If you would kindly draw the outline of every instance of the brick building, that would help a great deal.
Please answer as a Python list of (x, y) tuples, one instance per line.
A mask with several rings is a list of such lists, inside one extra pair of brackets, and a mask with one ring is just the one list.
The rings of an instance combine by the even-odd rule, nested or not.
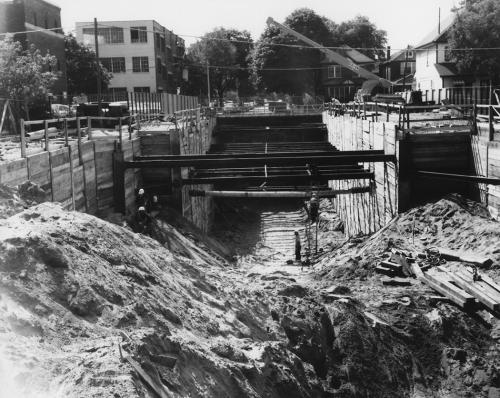
[[(116, 101), (126, 99), (126, 92), (167, 93), (176, 93), (178, 86), (182, 91), (182, 71), (181, 64), (185, 47), (184, 40), (153, 20), (141, 20), (137, 21), (99, 21), (98, 30), (99, 55), (101, 64), (114, 74), (108, 92), (110, 99)], [(78, 22), (76, 27), (78, 40), (95, 47), (95, 42), (93, 22)]]
[(32, 44), (44, 55), (48, 53), (57, 58), (57, 65), (51, 67), (52, 70), (61, 72), (61, 76), (52, 88), (54, 95), (63, 96), (67, 94), (66, 64), (65, 57), (64, 35), (61, 26), (61, 8), (56, 5), (52, 2), (47, 0), (9, 0), (5, 1), (0, 1), (0, 33), (21, 32), (14, 35), (14, 40), (20, 42), (24, 49), (28, 49)]

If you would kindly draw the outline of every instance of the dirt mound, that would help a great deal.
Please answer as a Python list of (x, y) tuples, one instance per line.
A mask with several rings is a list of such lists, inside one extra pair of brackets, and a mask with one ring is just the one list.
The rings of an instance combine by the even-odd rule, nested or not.
[(0, 219), (5, 219), (21, 212), (25, 209), (33, 205), (42, 203), (48, 201), (48, 199), (45, 192), (36, 185), (28, 181), (16, 187), (12, 187), (6, 184), (0, 183)]

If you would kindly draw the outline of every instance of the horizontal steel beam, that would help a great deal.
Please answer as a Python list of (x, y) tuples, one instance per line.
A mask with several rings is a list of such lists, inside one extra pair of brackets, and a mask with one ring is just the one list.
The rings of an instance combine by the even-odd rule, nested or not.
[(437, 179), (450, 180), (469, 182), (482, 183), (492, 185), (500, 185), (500, 179), (496, 178), (491, 178), (476, 176), (465, 175), (442, 173), (437, 172), (417, 171), (409, 171), (410, 174), (416, 176), (427, 178)]
[(384, 150), (361, 150), (359, 151), (333, 151), (324, 152), (320, 151), (294, 152), (273, 152), (272, 155), (269, 153), (240, 153), (236, 155), (224, 154), (183, 155), (160, 155), (138, 156), (133, 157), (135, 161), (166, 160), (172, 161), (181, 160), (222, 160), (230, 158), (246, 159), (253, 158), (267, 158), (271, 157), (275, 158), (298, 157), (307, 157), (336, 156), (363, 155), (375, 155), (384, 154)]
[(325, 175), (319, 177), (307, 175), (292, 175), (266, 176), (265, 175), (259, 176), (246, 176), (224, 177), (213, 177), (199, 178), (195, 177), (181, 180), (183, 185), (205, 184), (228, 183), (257, 183), (285, 181), (296, 183), (301, 183), (320, 180), (321, 181), (332, 180), (364, 179), (373, 179), (375, 174), (362, 170), (358, 172), (340, 173)]
[(267, 154), (267, 157), (254, 157), (250, 158), (232, 157), (223, 156), (223, 158), (211, 159), (204, 158), (205, 155), (191, 156), (188, 158), (181, 156), (171, 160), (154, 160), (132, 161), (124, 162), (125, 168), (133, 168), (137, 169), (148, 168), (175, 168), (184, 167), (207, 168), (253, 167), (272, 166), (302, 166), (308, 164), (314, 164), (318, 166), (333, 165), (342, 165), (354, 163), (387, 162), (396, 162), (396, 156), (383, 154), (350, 154), (340, 153), (340, 155), (302, 156), (299, 153), (294, 156), (282, 157), (277, 157), (273, 154)]
[[(252, 191), (211, 191), (189, 190), (189, 196), (216, 197), (252, 198), (278, 198), (282, 197), (297, 198), (310, 198), (310, 192), (306, 191), (264, 191), (260, 192)], [(342, 190), (320, 191), (318, 196), (323, 198), (334, 197), (343, 194), (349, 194), (366, 193), (370, 192), (370, 187), (358, 187), (356, 188)]]

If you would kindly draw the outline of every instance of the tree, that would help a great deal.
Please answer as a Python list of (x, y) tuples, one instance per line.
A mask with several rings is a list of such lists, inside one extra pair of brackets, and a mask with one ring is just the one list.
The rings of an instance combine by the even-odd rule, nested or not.
[(56, 57), (48, 55), (42, 56), (40, 51), (32, 45), (28, 50), (24, 51), (19, 42), (13, 42), (13, 35), (6, 35), (3, 41), (0, 41), (0, 97), (11, 99), (18, 111), (23, 112), (27, 120), (31, 112), (38, 108), (47, 109), (48, 95), (51, 91), (51, 87), (57, 80), (60, 76), (60, 72), (52, 72), (51, 69), (57, 62)]
[(206, 64), (209, 63), (211, 95), (216, 94), (217, 97), (222, 98), (227, 90), (233, 89), (237, 87), (237, 82), (248, 77), (245, 70), (248, 66), (247, 58), (253, 46), (250, 33), (246, 31), (240, 31), (233, 29), (227, 29), (220, 27), (204, 35), (201, 40), (191, 45), (188, 49), (186, 56), (186, 65), (189, 70), (189, 81), (187, 89), (189, 94), (198, 96), (200, 91), (205, 93), (207, 89)]
[(383, 49), (387, 43), (387, 32), (383, 30), (378, 29), (374, 23), (370, 22), (368, 17), (360, 15), (357, 15), (354, 19), (343, 22), (338, 25), (330, 25), (334, 40), (338, 46), (346, 45), (352, 48), (361, 49), (365, 49), (360, 51), (369, 57), (373, 59), (379, 58), (383, 60), (385, 59), (385, 52)]
[[(97, 88), (96, 53), (90, 46), (78, 41), (71, 32), (65, 36), (65, 53), (67, 69), (67, 77), (68, 93), (72, 95), (84, 93), (90, 94), (97, 93)], [(105, 91), (114, 75), (101, 65), (101, 88)]]
[[(278, 92), (289, 94), (301, 95), (306, 92), (312, 94), (320, 92), (320, 66), (321, 54), (319, 50), (310, 48), (305, 43), (273, 26), (269, 26), (262, 34), (260, 40), (256, 43), (252, 57), (253, 81), (258, 88), (270, 92)], [(332, 36), (329, 26), (334, 25), (332, 21), (318, 15), (313, 10), (306, 8), (301, 8), (292, 12), (285, 20), (284, 24), (308, 38), (326, 46), (333, 45)]]
[(500, 67), (500, 50), (491, 50), (491, 48), (497, 48), (500, 41), (500, 2), (497, 0), (480, 0), (472, 1), (468, 0), (465, 8), (455, 9), (455, 20), (448, 33), (448, 38), (450, 49), (450, 54), (453, 60), (456, 61), (457, 67), (460, 72), (473, 71), (477, 76), (481, 75), (486, 76), (498, 83)]

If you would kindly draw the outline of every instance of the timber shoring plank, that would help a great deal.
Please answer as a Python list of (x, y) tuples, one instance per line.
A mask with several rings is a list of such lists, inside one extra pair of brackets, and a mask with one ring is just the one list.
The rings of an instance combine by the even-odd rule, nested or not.
[(468, 293), (475, 297), (478, 301), (482, 303), (487, 307), (494, 311), (498, 310), (500, 306), (495, 300), (486, 293), (480, 289), (472, 283), (464, 279), (458, 274), (446, 272), (456, 285)]
[(459, 288), (455, 286), (448, 281), (447, 281), (445, 276), (442, 276), (438, 274), (431, 274), (427, 272), (424, 274), (425, 278), (438, 285), (443, 289), (453, 296), (468, 304), (473, 304), (475, 300), (473, 296)]
[(489, 296), (498, 303), (500, 303), (500, 292), (495, 289), (482, 279), (478, 281), (473, 281), (473, 277), (472, 274), (467, 272), (463, 270), (455, 271), (459, 275), (466, 281), (474, 284), (482, 291)]
[(445, 297), (452, 301), (459, 306), (459, 307), (464, 308), (469, 305), (466, 301), (450, 292), (439, 284), (434, 282), (428, 278), (427, 279), (427, 274), (424, 273), (424, 278), (421, 279), (421, 281)]

